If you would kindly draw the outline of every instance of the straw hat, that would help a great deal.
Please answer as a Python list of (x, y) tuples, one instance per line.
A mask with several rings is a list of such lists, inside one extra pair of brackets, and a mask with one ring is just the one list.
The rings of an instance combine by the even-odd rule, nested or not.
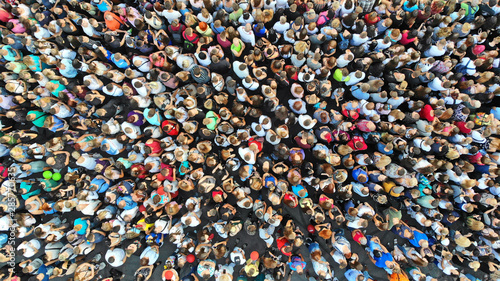
[(182, 162), (187, 160), (188, 156), (188, 151), (189, 147), (187, 146), (179, 146), (175, 148), (174, 153), (175, 158), (178, 162)]
[(193, 96), (189, 96), (183, 100), (183, 102), (184, 106), (188, 109), (192, 109), (197, 107), (197, 100)]
[(198, 122), (196, 121), (186, 121), (188, 122), (183, 122), (183, 130), (187, 133), (192, 135), (193, 134), (198, 130)]
[(315, 94), (311, 94), (313, 95), (307, 95), (305, 98), (305, 99), (308, 104), (313, 105), (321, 102), (321, 99)]
[(194, 189), (194, 183), (189, 179), (183, 179), (178, 182), (178, 188), (184, 191), (188, 192)]
[(249, 184), (251, 189), (258, 191), (262, 189), (263, 184), (262, 177), (261, 179), (260, 175), (256, 175), (258, 176), (251, 176)]

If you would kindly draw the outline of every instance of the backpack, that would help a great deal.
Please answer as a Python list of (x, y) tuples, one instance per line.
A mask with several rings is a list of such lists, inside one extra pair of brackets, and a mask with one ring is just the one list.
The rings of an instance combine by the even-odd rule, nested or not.
[(184, 40), (183, 48), (187, 50), (192, 50), (195, 46), (192, 42), (188, 40)]
[(463, 22), (469, 22), (469, 23), (473, 21), (475, 17), (476, 12), (479, 10), (479, 7), (472, 8), (470, 4), (462, 3), (462, 8), (464, 8), (463, 5), (467, 5), (466, 11), (467, 9), (467, 15), (463, 18)]
[(320, 13), (318, 18), (317, 21), (317, 25), (318, 27), (322, 27), (326, 25), (330, 20), (328, 16), (328, 11), (325, 11)]
[(346, 50), (349, 46), (349, 40), (345, 39), (342, 34), (339, 34), (341, 38), (341, 42), (338, 45), (341, 50)]
[(469, 60), (466, 65), (460, 64), (458, 64), (455, 68), (456, 72), (462, 73), (463, 75), (467, 75), (467, 70), (469, 69), (468, 66), (471, 61), (472, 60)]

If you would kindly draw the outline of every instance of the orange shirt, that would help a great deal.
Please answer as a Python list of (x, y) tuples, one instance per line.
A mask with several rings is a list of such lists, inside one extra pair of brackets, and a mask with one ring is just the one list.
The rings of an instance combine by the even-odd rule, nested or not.
[[(108, 29), (114, 31), (119, 29), (121, 24), (124, 24), (120, 17), (113, 13), (108, 11), (107, 10), (104, 14), (105, 19), (105, 23)], [(109, 20), (106, 19), (107, 15), (111, 15), (113, 19)]]

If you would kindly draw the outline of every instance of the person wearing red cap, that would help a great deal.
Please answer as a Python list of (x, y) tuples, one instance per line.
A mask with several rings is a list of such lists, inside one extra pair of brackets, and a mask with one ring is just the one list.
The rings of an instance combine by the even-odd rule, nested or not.
[(162, 274), (162, 280), (165, 281), (172, 281), (179, 280), (179, 276), (176, 270), (172, 268), (168, 268), (170, 269), (165, 269)]

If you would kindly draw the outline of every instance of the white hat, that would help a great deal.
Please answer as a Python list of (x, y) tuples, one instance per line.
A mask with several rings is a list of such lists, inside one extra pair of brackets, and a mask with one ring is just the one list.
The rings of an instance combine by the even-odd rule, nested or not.
[(238, 150), (240, 156), (246, 163), (251, 164), (255, 164), (256, 162), (256, 156), (255, 154), (250, 148), (246, 147), (247, 148), (240, 147)]
[(256, 133), (255, 134), (259, 136), (260, 137), (262, 137), (266, 135), (266, 133), (262, 125), (258, 123), (254, 122), (251, 125), (252, 130)]
[(305, 129), (311, 129), (316, 125), (317, 121), (316, 119), (311, 118), (311, 116), (307, 115), (299, 115), (298, 120), (299, 124)]

